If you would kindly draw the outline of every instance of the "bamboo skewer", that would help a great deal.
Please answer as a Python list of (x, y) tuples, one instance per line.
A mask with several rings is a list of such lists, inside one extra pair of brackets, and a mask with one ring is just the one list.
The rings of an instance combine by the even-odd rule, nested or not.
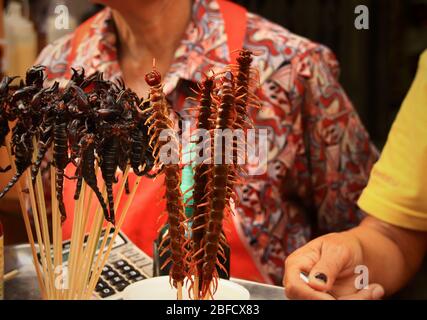
[[(103, 240), (98, 250), (98, 253), (96, 261), (93, 265), (93, 274), (98, 274), (98, 271), (101, 271), (105, 264), (106, 263), (102, 263), (103, 259), (102, 258), (102, 253), (104, 252), (108, 237), (111, 231), (112, 225), (108, 224), (107, 228), (105, 229), (104, 236)], [(114, 209), (116, 213), (121, 201), (125, 186), (125, 183), (128, 177), (130, 167), (128, 166), (123, 174), (120, 186), (117, 194)], [(89, 284), (89, 288), (93, 287), (92, 291), (86, 293), (91, 295), (96, 285), (95, 279), (97, 281), (99, 277), (99, 274), (96, 279), (91, 278)], [(112, 246), (113, 239), (109, 242)]]
[[(53, 165), (50, 169), (51, 174), (52, 232), (52, 243), (50, 237), (43, 186), (40, 172), (38, 173), (34, 188), (32, 183), (30, 169), (24, 173), (25, 180), (28, 185), (28, 194), (33, 214), (38, 250), (35, 243), (27, 210), (23, 192), (19, 191), (19, 199), (30, 244), (39, 285), (44, 299), (74, 299), (92, 294), (103, 266), (111, 251), (114, 241), (123, 222), (127, 212), (134, 197), (141, 178), (137, 178), (132, 191), (127, 200), (110, 242), (107, 246), (108, 236), (111, 230), (111, 225), (107, 226), (99, 253), (95, 254), (101, 236), (104, 217), (101, 206), (97, 203), (91, 224), (89, 236), (85, 239), (85, 232), (88, 226), (89, 219), (87, 210), (90, 206), (94, 195), (93, 191), (83, 181), (80, 199), (76, 201), (69, 259), (69, 272), (61, 270), (63, 266), (62, 255), (62, 227), (58, 209), (58, 203), (56, 197), (56, 171)], [(125, 182), (129, 172), (129, 167), (123, 175), (118, 194), (119, 201), (116, 201), (115, 206), (116, 211), (120, 204), (120, 200), (124, 190)], [(8, 154), (11, 163), (16, 172), (14, 162), (8, 146)], [(71, 284), (70, 288), (59, 286), (67, 283)], [(36, 251), (39, 251), (40, 259), (40, 267)], [(57, 276), (62, 276), (61, 281), (57, 282)], [(103, 191), (103, 196), (106, 197), (105, 185)], [(22, 187), (22, 182), (18, 180), (18, 186)], [(91, 270), (97, 272), (90, 275)], [(37, 154), (36, 146), (33, 153)]]
[[(83, 268), (86, 263), (84, 260), (85, 255), (84, 254), (85, 243), (86, 233), (86, 228), (88, 220), (89, 212), (83, 212), (80, 218), (80, 228), (81, 232), (78, 241), (78, 247), (79, 249), (77, 258), (79, 270), (75, 275), (75, 286), (73, 290), (73, 295), (79, 296), (78, 294), (80, 287), (83, 275)], [(84, 183), (85, 189), (85, 195), (83, 201), (82, 199), (82, 204), (83, 208), (87, 208), (87, 210), (90, 210), (90, 204), (92, 200), (92, 193), (90, 189), (86, 183)]]
[(183, 295), (182, 291), (183, 287), (183, 283), (182, 282), (178, 282), (177, 285), (177, 300), (183, 300)]
[[(23, 196), (22, 189), (23, 191), (22, 182), (19, 180), (17, 184), (19, 189), (18, 196), (25, 226), (30, 246), (37, 277), (43, 299), (47, 299), (47, 293), (46, 288), (38, 260), (37, 251), (32, 230), (30, 220), (28, 215), (28, 211), (25, 200)], [(8, 142), (6, 143), (6, 147), (9, 160), (11, 164), (13, 171), (16, 172), (16, 168), (14, 159), (13, 159), (10, 147), (10, 138), (8, 138)]]
[[(82, 279), (82, 268), (85, 264), (84, 257), (84, 245), (86, 234), (86, 225), (88, 220), (88, 216), (89, 216), (88, 212), (84, 212), (84, 210), (81, 210), (80, 219), (79, 218), (80, 225), (79, 227), (81, 231), (79, 234), (78, 243), (78, 249), (79, 247), (77, 258), (78, 264), (75, 265), (79, 267), (79, 272), (75, 273), (75, 286), (72, 291), (72, 294), (78, 296), (79, 291)], [(90, 209), (87, 203), (88, 202), (90, 203), (92, 199), (91, 198), (92, 194), (90, 189), (86, 183), (84, 183), (85, 191), (85, 195), (81, 202), (82, 208), (86, 207), (89, 211)]]
[[(37, 202), (39, 207), (38, 214), (41, 215), (40, 219), (42, 223), (42, 234), (44, 243), (44, 247), (48, 249), (48, 254), (46, 254), (47, 263), (47, 267), (49, 274), (54, 274), (53, 263), (52, 258), (53, 254), (50, 239), (49, 229), (47, 219), (46, 207), (45, 203), (43, 190), (40, 173), (36, 176), (36, 190)], [(55, 290), (54, 281), (53, 277), (50, 277), (50, 282), (49, 284), (51, 288), (51, 295)]]
[(195, 300), (199, 300), (200, 299), (199, 296), (199, 276), (196, 275), (195, 277), (193, 290), (194, 298)]
[[(53, 237), (54, 260), (54, 264), (55, 268), (54, 270), (55, 276), (60, 270), (62, 278), (64, 272), (63, 268), (62, 249), (62, 231), (61, 220), (58, 215), (58, 205), (56, 197), (56, 182), (55, 184), (56, 177), (56, 173), (55, 169), (52, 165), (50, 168), (51, 178), (51, 201)], [(56, 299), (62, 299), (63, 297), (62, 287), (58, 287), (55, 280)], [(62, 280), (61, 283), (62, 286)]]
[[(46, 256), (47, 268), (49, 274), (53, 274), (53, 267), (51, 246), (49, 230), (47, 219), (46, 207), (42, 182), (40, 169), (36, 177), (36, 196), (38, 207), (37, 213), (39, 214), (39, 220), (43, 224), (41, 225), (42, 229), (43, 245), (48, 251), (48, 256), (45, 251)], [(50, 295), (55, 293), (54, 281), (53, 277), (49, 277), (49, 285), (51, 289)], [(34, 151), (34, 162), (38, 153), (38, 149), (37, 144), (35, 139), (33, 139)], [(31, 178), (30, 170), (28, 169), (26, 174), (28, 183), (32, 185)]]
[(82, 275), (82, 279), (80, 287), (78, 293), (81, 297), (84, 294), (89, 277), (91, 268), (92, 267), (92, 263), (94, 259), (98, 243), (102, 232), (102, 228), (104, 217), (103, 212), (102, 214), (102, 208), (96, 211), (93, 224), (92, 231), (89, 236), (87, 244), (84, 253), (84, 263)]
[(38, 213), (37, 205), (35, 197), (35, 192), (31, 180), (31, 178), (27, 171), (26, 177), (27, 175), (27, 181), (29, 192), (31, 205), (34, 221), (39, 250), (40, 257), (44, 278), (47, 294), (48, 298), (50, 298), (51, 289), (49, 278), (50, 273), (48, 272), (47, 263), (46, 253), (46, 249), (41, 232), (41, 228)]
[[(119, 220), (116, 226), (113, 234), (108, 246), (106, 253), (103, 255), (102, 262), (97, 271), (93, 276), (90, 282), (88, 289), (89, 289), (88, 294), (91, 294), (95, 289), (96, 283), (100, 276), (103, 267), (106, 263), (114, 244), (114, 242), (123, 223), (127, 213), (134, 198), (140, 182), (143, 177), (137, 177), (133, 187), (126, 201), (125, 206), (120, 214)], [(122, 182), (124, 185), (129, 169), (127, 168), (124, 176)], [(101, 256), (102, 252), (100, 249), (99, 256)], [(120, 197), (119, 200), (120, 203)]]
[[(51, 165), (50, 169), (51, 179), (51, 204), (52, 204), (51, 208), (52, 212), (51, 211), (52, 219), (52, 232), (53, 254), (53, 262), (54, 274), (56, 274), (58, 266), (58, 251), (56, 246), (58, 242), (58, 237), (57, 218), (53, 211), (53, 199), (52, 195), (54, 194), (53, 192), (55, 191), (52, 184), (52, 178), (54, 178), (52, 171), (53, 167)], [(55, 299), (60, 299), (60, 287), (59, 289), (56, 282), (54, 282), (54, 293)]]
[[(96, 202), (96, 206), (94, 211), (94, 215), (90, 229), (91, 231), (88, 236), (86, 240), (86, 244), (83, 248), (82, 259), (83, 259), (82, 264), (79, 281), (78, 279), (77, 295), (82, 296), (84, 290), (87, 283), (90, 271), (96, 250), (96, 246), (99, 242), (100, 235), (101, 235), (104, 216), (99, 202)], [(94, 192), (89, 187), (90, 193), (87, 206), (89, 209)], [(103, 198), (105, 198), (105, 189), (103, 186), (102, 190)]]
[(70, 286), (68, 290), (68, 299), (74, 299), (73, 295), (76, 282), (75, 280), (78, 262), (79, 249), (79, 239), (82, 233), (84, 234), (84, 230), (81, 230), (82, 209), (86, 192), (86, 184), (83, 183), (79, 200), (75, 200), (74, 215), (73, 223), (72, 236), (70, 250), (70, 257), (68, 266)]

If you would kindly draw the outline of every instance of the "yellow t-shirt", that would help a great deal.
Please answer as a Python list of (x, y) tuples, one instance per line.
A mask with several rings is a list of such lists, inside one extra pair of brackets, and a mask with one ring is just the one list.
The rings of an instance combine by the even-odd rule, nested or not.
[(368, 185), (362, 194), (358, 202), (359, 206), (367, 213), (379, 219), (394, 225), (413, 230), (427, 231), (427, 51), (425, 51), (420, 59), (417, 75), (396, 119), (389, 134), (388, 140), (380, 159), (373, 169)]

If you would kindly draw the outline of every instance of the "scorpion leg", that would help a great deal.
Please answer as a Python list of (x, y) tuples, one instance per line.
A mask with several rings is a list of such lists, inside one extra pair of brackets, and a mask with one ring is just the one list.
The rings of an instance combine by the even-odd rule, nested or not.
[(65, 170), (56, 168), (56, 195), (58, 202), (59, 211), (61, 215), (61, 222), (65, 222), (66, 218), (67, 218), (66, 211), (63, 199), (63, 189), (64, 175), (64, 171)]
[(0, 173), (4, 173), (9, 171), (9, 169), (10, 171), (12, 167), (10, 166), (12, 165), (9, 165), (5, 168), (0, 167)]
[(71, 177), (65, 174), (63, 176), (69, 180), (75, 180), (80, 178), (80, 176), (79, 175), (71, 176)]
[(0, 194), (0, 199), (4, 197), (7, 192), (12, 188), (19, 179), (21, 177), (22, 173), (18, 173), (18, 171), (9, 182)]
[(129, 181), (128, 177), (127, 179), (126, 177), (125, 186), (125, 190), (126, 194), (130, 194)]
[(81, 174), (81, 169), (78, 167), (76, 170), (76, 171), (75, 175), (78, 180), (77, 181), (76, 188), (74, 196), (74, 200), (78, 200), (79, 199), (82, 186), (83, 178)]
[(45, 143), (41, 141), (39, 141), (39, 151), (35, 162), (33, 167), (31, 171), (31, 179), (34, 186), (36, 179), (36, 178), (40, 168), (43, 159), (47, 151), (53, 140), (53, 138), (49, 138), (47, 142)]
[(115, 225), (115, 218), (114, 205), (113, 190), (112, 183), (108, 183), (106, 182), (107, 195), (109, 204), (109, 215), (106, 219), (106, 220), (114, 225)]

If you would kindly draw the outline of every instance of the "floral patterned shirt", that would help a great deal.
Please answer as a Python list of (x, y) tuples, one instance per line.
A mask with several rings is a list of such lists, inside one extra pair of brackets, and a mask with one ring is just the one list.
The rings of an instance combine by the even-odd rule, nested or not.
[[(230, 236), (231, 252), (231, 276), (280, 285), (283, 273), (283, 264), (285, 257), (317, 235), (341, 230), (352, 227), (360, 221), (362, 214), (355, 203), (367, 183), (370, 171), (378, 155), (350, 101), (338, 81), (339, 66), (335, 57), (329, 49), (292, 33), (280, 26), (252, 13), (247, 13), (247, 27), (244, 47), (258, 53), (254, 60), (254, 66), (259, 69), (261, 82), (260, 95), (263, 107), (251, 113), (256, 127), (268, 129), (268, 170), (264, 175), (252, 177), (244, 186), (238, 188), (239, 202), (231, 226), (235, 237)], [(171, 67), (165, 78), (165, 90), (169, 102), (184, 115), (188, 103), (182, 98), (191, 95), (189, 88), (200, 79), (203, 73), (212, 69), (217, 71), (229, 64), (230, 56), (223, 20), (216, 0), (194, 0), (192, 20), (176, 53)], [(72, 66), (85, 68), (87, 75), (97, 70), (103, 72), (106, 79), (114, 79), (122, 76), (117, 56), (116, 39), (111, 11), (107, 8), (100, 12), (93, 21), (89, 33), (82, 39)], [(73, 34), (71, 34), (46, 47), (37, 62), (48, 66), (48, 80), (65, 80)], [(133, 241), (150, 253), (155, 230), (142, 234), (142, 230), (151, 224), (146, 223), (135, 226), (136, 218), (122, 227)]]

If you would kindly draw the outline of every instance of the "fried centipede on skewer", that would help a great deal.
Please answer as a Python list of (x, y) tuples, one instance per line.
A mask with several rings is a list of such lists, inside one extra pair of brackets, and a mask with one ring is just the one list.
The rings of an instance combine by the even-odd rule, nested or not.
[(259, 74), (257, 70), (251, 66), (253, 62), (253, 52), (246, 49), (240, 49), (239, 55), (236, 59), (237, 65), (231, 65), (227, 68), (234, 73), (235, 79), (235, 99), (236, 119), (233, 126), (233, 130), (242, 134), (234, 134), (233, 147), (233, 169), (229, 175), (229, 183), (228, 187), (230, 191), (227, 195), (231, 198), (225, 199), (228, 201), (232, 199), (237, 205), (238, 199), (234, 191), (235, 185), (241, 185), (243, 181), (242, 177), (246, 176), (246, 172), (241, 164), (246, 163), (246, 148), (252, 148), (246, 142), (244, 138), (247, 130), (253, 128), (253, 123), (249, 115), (250, 109), (258, 109), (261, 103), (255, 93), (259, 86)]
[(215, 119), (217, 106), (212, 96), (215, 85), (215, 75), (207, 76), (206, 74), (206, 79), (199, 86), (199, 91), (194, 91), (198, 96), (198, 111), (196, 136), (197, 140), (193, 142), (197, 143), (196, 154), (197, 159), (194, 168), (194, 182), (192, 199), (193, 203), (192, 207), (191, 228), (191, 250), (189, 253), (190, 257), (189, 274), (195, 275), (195, 280), (189, 288), (189, 296), (191, 296), (191, 292), (194, 291), (194, 298), (199, 300), (200, 294), (201, 284), (199, 280), (203, 278), (203, 256), (204, 250), (202, 242), (206, 231), (209, 213), (209, 206), (210, 198), (206, 186), (210, 184), (212, 177), (209, 161), (210, 157), (207, 158), (210, 154), (213, 145), (212, 132), (215, 127)]
[[(192, 222), (192, 258), (190, 266), (190, 273), (196, 275), (196, 279), (202, 279), (195, 291), (196, 299), (200, 297), (205, 298), (213, 295), (217, 287), (218, 268), (226, 272), (219, 259), (226, 261), (224, 248), (228, 245), (221, 224), (226, 212), (230, 212), (229, 206), (231, 199), (237, 204), (237, 197), (234, 189), (237, 184), (241, 183), (242, 177), (245, 173), (241, 165), (246, 159), (246, 155), (241, 153), (246, 145), (244, 134), (252, 125), (248, 111), (249, 107), (259, 107), (258, 99), (254, 93), (259, 83), (258, 72), (250, 66), (253, 60), (251, 50), (240, 50), (236, 65), (231, 65), (223, 72), (209, 78), (202, 84), (200, 97), (198, 127), (212, 131), (212, 129), (227, 130), (232, 130), (233, 134), (231, 163), (228, 157), (229, 150), (221, 144), (220, 148), (214, 147), (212, 142), (217, 138), (211, 133), (209, 139), (210, 145), (204, 147), (211, 147), (212, 157), (212, 164), (219, 159), (221, 164), (210, 166), (197, 163), (194, 169), (194, 183), (193, 194), (194, 206)], [(220, 104), (220, 110), (214, 112), (212, 106)], [(215, 84), (219, 76), (223, 76), (220, 85)], [(216, 119), (216, 126), (207, 120)], [(207, 115), (210, 109), (211, 114)], [(207, 108), (208, 104), (211, 108)]]
[(236, 102), (235, 100), (237, 116), (235, 124), (235, 129), (247, 129), (253, 127), (253, 124), (249, 115), (249, 108), (254, 108), (258, 109), (260, 106), (259, 98), (256, 96), (255, 92), (259, 86), (259, 75), (258, 70), (252, 67), (253, 59), (253, 52), (249, 50), (243, 49), (239, 51), (239, 55), (236, 59), (237, 63), (236, 65), (230, 65), (229, 70), (232, 71), (235, 76), (236, 86)]
[[(182, 199), (181, 184), (181, 169), (179, 164), (181, 157), (181, 148), (175, 134), (173, 121), (169, 118), (169, 111), (163, 90), (162, 78), (159, 72), (153, 66), (153, 70), (144, 77), (150, 88), (149, 98), (150, 106), (144, 110), (151, 115), (146, 119), (146, 124), (150, 124), (148, 134), (151, 135), (150, 144), (155, 155), (155, 160), (157, 167), (161, 167), (165, 175), (165, 187), (166, 211), (168, 216), (166, 224), (168, 229), (159, 246), (161, 256), (168, 252), (170, 255), (161, 267), (163, 270), (167, 265), (172, 264), (169, 271), (171, 283), (174, 287), (179, 288), (187, 276), (186, 246), (188, 241), (185, 236), (186, 230), (184, 223), (185, 219), (184, 206)], [(168, 134), (170, 141), (168, 144), (168, 157), (173, 161), (170, 163), (163, 163), (162, 157), (167, 155), (163, 154), (162, 148), (168, 142), (160, 140), (160, 134)]]
[[(218, 274), (217, 267), (228, 273), (217, 257), (221, 256), (225, 261), (224, 248), (227, 244), (223, 232), (223, 221), (227, 210), (230, 210), (227, 200), (230, 196), (229, 183), (230, 173), (234, 171), (233, 164), (228, 164), (226, 149), (222, 140), (219, 144), (215, 140), (213, 158), (215, 159), (210, 169), (212, 176), (210, 183), (208, 183), (207, 188), (210, 198), (208, 219), (206, 224), (205, 233), (202, 241), (203, 249), (202, 267), (203, 271), (201, 282), (201, 296), (204, 298), (208, 296), (213, 296), (217, 289), (218, 283)], [(233, 124), (236, 120), (235, 97), (235, 88), (234, 77), (231, 72), (225, 72), (221, 79), (221, 88), (219, 92), (219, 108), (216, 122), (215, 129), (222, 132), (233, 128)]]

